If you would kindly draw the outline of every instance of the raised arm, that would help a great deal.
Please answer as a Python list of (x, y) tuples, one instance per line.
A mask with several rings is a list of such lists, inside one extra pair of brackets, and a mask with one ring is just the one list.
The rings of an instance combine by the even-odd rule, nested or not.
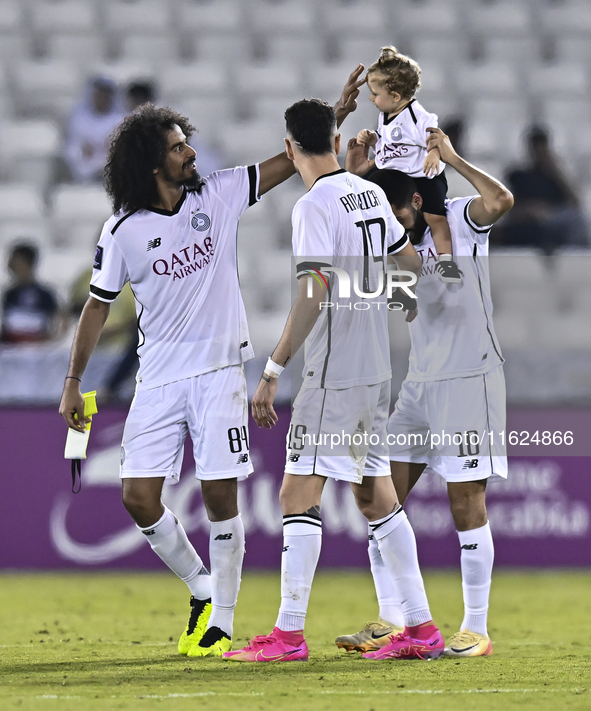
[(359, 78), (364, 70), (364, 64), (359, 64), (350, 75), (342, 91), (341, 96), (334, 106), (337, 120), (337, 128), (341, 125), (347, 116), (357, 108), (357, 98), (360, 92), (360, 88), (367, 80), (367, 76), (362, 79)]
[(437, 148), (443, 161), (451, 166), (471, 183), (480, 195), (470, 203), (469, 210), (470, 217), (478, 225), (490, 225), (495, 222), (513, 206), (513, 195), (502, 183), (469, 163), (459, 156), (454, 149), (447, 135), (438, 128), (427, 128), (430, 134), (427, 140), (427, 149)]
[(293, 175), (295, 172), (294, 166), (292, 161), (288, 159), (287, 154), (284, 152), (266, 160), (259, 164), (260, 177), (259, 190), (259, 196), (264, 194)]
[[(86, 423), (84, 416), (84, 402), (80, 390), (80, 380), (85, 370), (91, 355), (95, 348), (110, 310), (110, 304), (101, 301), (90, 296), (83, 309), (73, 341), (68, 370), (68, 376), (65, 381), (59, 411), (71, 428), (83, 432)], [(76, 414), (78, 419), (73, 419)]]
[[(288, 318), (281, 338), (271, 357), (275, 364), (285, 367), (303, 344), (318, 319), (320, 312), (320, 303), (325, 299), (326, 288), (311, 277), (302, 277), (299, 281), (299, 291)], [(274, 426), (278, 419), (273, 407), (277, 386), (277, 378), (269, 378), (263, 374), (252, 400), (252, 414), (258, 426), (270, 428)], [(308, 282), (311, 278), (312, 284), (312, 297), (308, 297)]]

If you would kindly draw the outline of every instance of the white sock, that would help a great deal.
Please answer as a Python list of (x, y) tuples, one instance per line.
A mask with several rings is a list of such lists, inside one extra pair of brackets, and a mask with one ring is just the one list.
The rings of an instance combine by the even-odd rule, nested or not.
[(378, 542), (373, 533), (370, 533), (368, 551), (370, 561), (370, 565), (374, 583), (379, 607), (379, 616), (390, 623), (400, 627), (404, 627), (404, 616), (399, 597), (397, 594), (394, 581), (385, 565), (380, 552)]
[(482, 527), (467, 531), (458, 532), (459, 541), (461, 546), (461, 568), (465, 613), (460, 630), (466, 629), (487, 636), (487, 620), (494, 554), (494, 546), (489, 523)]
[(232, 519), (219, 522), (210, 522), (210, 557), (212, 588), (211, 596), (212, 600), (212, 613), (209, 620), (208, 627), (216, 626), (223, 630), (231, 638), (233, 631), (233, 619), (240, 586), (242, 565), (245, 549), (245, 539), (243, 523), (240, 514)]
[(418, 562), (416, 542), (413, 530), (403, 509), (399, 507), (386, 517), (376, 521), (369, 522), (369, 526), (377, 540), (380, 552), (384, 563), (395, 583), (396, 588), (400, 596), (405, 626), (416, 626), (427, 622), (432, 619)]
[(307, 611), (312, 582), (320, 553), (322, 537), (322, 527), (319, 513), (309, 511), (303, 514), (283, 516), (283, 548), (281, 568), (281, 603), (276, 625), (281, 631), (292, 632), (303, 630)]
[(168, 508), (164, 506), (164, 514), (154, 525), (143, 528), (138, 526), (139, 530), (145, 535), (152, 549), (176, 575), (186, 583), (194, 597), (203, 600), (211, 597), (211, 581), (210, 576), (201, 559), (190, 542), (182, 525), (175, 516)]

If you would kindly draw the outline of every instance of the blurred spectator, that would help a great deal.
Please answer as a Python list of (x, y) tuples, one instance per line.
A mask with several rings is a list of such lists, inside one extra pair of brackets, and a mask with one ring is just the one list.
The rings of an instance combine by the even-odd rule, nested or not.
[(66, 133), (66, 142), (64, 152), (64, 158), (73, 179), (82, 182), (101, 181), (106, 160), (110, 134), (124, 117), (125, 113), (118, 104), (116, 83), (106, 76), (98, 76), (90, 80), (83, 99), (74, 109), (70, 118)]
[(24, 242), (16, 244), (11, 250), (7, 265), (14, 278), (14, 284), (2, 295), (2, 323), (0, 340), (4, 343), (38, 343), (50, 340), (60, 332), (61, 316), (57, 301), (53, 293), (37, 283), (35, 273), (38, 256), (38, 250), (34, 245)]
[(155, 88), (152, 82), (147, 80), (145, 81), (136, 81), (129, 84), (126, 90), (126, 99), (127, 109), (130, 113), (146, 103), (154, 103), (156, 96)]
[(527, 134), (528, 162), (522, 167), (511, 170), (507, 176), (507, 181), (515, 199), (514, 207), (500, 226), (494, 229), (491, 238), (491, 244), (511, 246), (536, 246), (546, 254), (551, 254), (558, 248), (565, 245), (587, 247), (589, 243), (588, 233), (577, 195), (565, 177), (550, 143), (550, 136), (544, 128), (534, 125)]

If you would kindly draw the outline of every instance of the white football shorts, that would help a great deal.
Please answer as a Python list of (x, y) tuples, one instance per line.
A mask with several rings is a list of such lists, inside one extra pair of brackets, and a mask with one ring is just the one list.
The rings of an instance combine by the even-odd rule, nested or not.
[(394, 411), (388, 421), (389, 460), (402, 462), (425, 463), (449, 482), (477, 481), (494, 476), (508, 477), (505, 441), (506, 397), (503, 368), (499, 365), (488, 373), (470, 377), (426, 382), (404, 380)]
[(125, 424), (121, 456), (121, 478), (164, 477), (175, 481), (179, 480), (183, 458), (185, 437), (189, 434), (192, 440), (197, 479), (209, 481), (230, 478), (245, 479), (253, 470), (249, 450), (248, 425), (248, 400), (243, 365), (234, 365), (157, 387), (137, 390)]
[(390, 398), (390, 380), (379, 384), (358, 386), (340, 390), (312, 388), (301, 389), (295, 399), (287, 443), (286, 473), (298, 475), (316, 475), (360, 484), (364, 476), (390, 476), (386, 430)]

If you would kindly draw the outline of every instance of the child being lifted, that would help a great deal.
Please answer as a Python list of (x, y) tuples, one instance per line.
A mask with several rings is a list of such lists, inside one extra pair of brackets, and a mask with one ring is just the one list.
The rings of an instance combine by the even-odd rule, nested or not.
[(441, 161), (438, 149), (427, 150), (426, 142), (430, 128), (439, 126), (437, 116), (426, 111), (414, 98), (420, 86), (420, 67), (414, 60), (398, 52), (394, 46), (381, 48), (379, 59), (368, 68), (367, 77), (370, 99), (380, 111), (377, 132), (364, 129), (357, 136), (357, 144), (375, 148), (375, 158), (353, 171), (362, 176), (374, 168), (398, 170), (412, 177), (423, 200), (423, 214), (431, 233), (439, 257), (436, 270), (441, 282), (461, 284), (462, 274), (453, 260), (451, 236), (446, 216), (445, 202), (447, 191), (447, 182), (443, 171), (446, 165)]

